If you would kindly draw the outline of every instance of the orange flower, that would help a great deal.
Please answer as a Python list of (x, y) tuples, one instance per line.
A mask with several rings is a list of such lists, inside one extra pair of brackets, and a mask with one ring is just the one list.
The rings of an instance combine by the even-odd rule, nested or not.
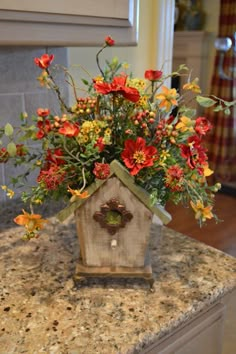
[(95, 82), (94, 87), (98, 93), (100, 93), (106, 95), (110, 93), (122, 95), (124, 98), (130, 101), (135, 103), (139, 101), (140, 97), (139, 91), (136, 88), (127, 86), (127, 76), (125, 75), (119, 75), (121, 76), (116, 76), (114, 77), (112, 82), (111, 83), (105, 82)]
[(74, 137), (78, 135), (79, 133), (79, 128), (77, 124), (69, 123), (71, 122), (66, 121), (66, 123), (65, 121), (63, 125), (58, 131), (59, 133), (68, 137)]
[(43, 54), (40, 58), (34, 58), (34, 61), (37, 66), (38, 66), (42, 69), (47, 69), (50, 65), (54, 58), (54, 55)]
[(72, 195), (72, 197), (70, 201), (72, 202), (77, 198), (84, 199), (89, 197), (88, 191), (84, 191), (82, 194), (81, 190), (75, 190), (71, 188), (68, 185), (68, 190), (67, 188), (68, 192), (70, 192)]
[(160, 108), (164, 108), (164, 110), (168, 112), (171, 110), (172, 106), (177, 106), (178, 104), (177, 99), (179, 96), (179, 95), (176, 90), (177, 89), (169, 89), (165, 86), (162, 86), (162, 93), (156, 95), (156, 99), (160, 100), (160, 104), (159, 105)]
[(212, 211), (211, 213), (212, 207), (213, 206), (210, 206), (204, 207), (204, 204), (199, 200), (198, 199), (195, 205), (191, 200), (190, 202), (191, 206), (195, 213), (195, 217), (198, 221), (198, 219), (202, 219), (202, 221), (205, 221), (207, 219), (211, 219), (213, 216)]
[(37, 111), (37, 115), (41, 117), (46, 117), (50, 114), (50, 110), (46, 108), (38, 108)]
[(195, 79), (191, 82), (184, 84), (183, 87), (184, 90), (191, 90), (193, 92), (198, 94), (201, 93), (201, 90), (198, 84), (197, 85), (198, 80), (197, 78)]
[(195, 121), (192, 120), (192, 119), (185, 116), (182, 116), (176, 126), (176, 129), (181, 131), (182, 132), (187, 132), (185, 131), (194, 132), (194, 130), (193, 126), (195, 125)]
[(33, 233), (42, 229), (44, 223), (49, 222), (46, 220), (41, 218), (43, 217), (39, 214), (30, 214), (22, 210), (23, 212), (23, 214), (18, 215), (14, 220), (15, 223), (22, 226), (25, 226), (27, 232)]

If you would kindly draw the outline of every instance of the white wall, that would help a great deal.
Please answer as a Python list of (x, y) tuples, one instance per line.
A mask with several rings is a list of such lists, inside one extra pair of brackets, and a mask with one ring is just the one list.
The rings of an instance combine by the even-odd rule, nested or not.
[[(101, 56), (101, 63), (104, 63), (104, 59), (110, 59), (117, 56), (121, 62), (128, 62), (130, 65), (130, 71), (137, 77), (143, 78), (146, 69), (159, 69), (160, 71), (162, 65), (165, 64), (164, 69), (166, 73), (171, 71), (172, 55), (173, 29), (174, 11), (174, 0), (140, 0), (139, 19), (139, 39), (137, 47), (116, 47), (116, 46), (105, 49)], [(75, 64), (81, 64), (93, 77), (99, 74), (98, 70), (96, 66), (95, 56), (99, 48), (97, 47), (79, 47), (77, 48), (69, 48), (69, 62), (71, 66), (71, 72), (78, 81), (80, 76), (86, 78), (86, 73), (83, 74), (82, 70), (75, 66)], [(101, 38), (101, 46), (103, 43), (103, 38)], [(160, 38), (160, 32), (162, 36)]]

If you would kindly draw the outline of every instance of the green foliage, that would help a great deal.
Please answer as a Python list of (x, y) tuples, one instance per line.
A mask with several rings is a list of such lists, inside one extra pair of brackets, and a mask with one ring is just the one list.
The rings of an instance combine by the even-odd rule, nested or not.
[(5, 135), (9, 137), (13, 135), (14, 130), (11, 124), (9, 123), (8, 122), (5, 126), (4, 131)]
[(16, 154), (17, 149), (16, 148), (16, 144), (13, 142), (11, 142), (7, 144), (7, 152), (9, 153), (10, 157), (14, 157)]

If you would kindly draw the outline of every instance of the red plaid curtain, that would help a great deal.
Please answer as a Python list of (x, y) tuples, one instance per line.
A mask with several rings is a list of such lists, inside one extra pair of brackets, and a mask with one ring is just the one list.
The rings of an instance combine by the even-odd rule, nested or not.
[[(208, 139), (209, 165), (215, 172), (215, 177), (222, 182), (236, 181), (236, 107), (231, 110), (231, 115), (226, 115), (222, 112), (215, 112), (211, 109), (207, 110), (207, 118), (213, 123), (214, 128)], [(216, 53), (214, 71), (211, 84), (211, 93), (228, 101), (236, 100), (236, 73), (229, 73), (229, 67), (233, 67), (236, 71), (236, 60), (232, 47), (232, 49), (225, 53), (224, 68), (225, 72), (231, 76), (232, 80), (221, 79), (218, 74), (219, 53)], [(236, 31), (236, 0), (221, 0), (219, 24), (219, 37), (231, 37), (234, 46), (236, 46), (233, 35)]]

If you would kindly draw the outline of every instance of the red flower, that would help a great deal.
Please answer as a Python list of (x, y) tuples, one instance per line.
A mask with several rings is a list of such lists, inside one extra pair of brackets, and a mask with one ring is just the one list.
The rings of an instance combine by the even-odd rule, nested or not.
[(166, 186), (170, 188), (174, 191), (178, 191), (182, 190), (182, 182), (184, 174), (183, 169), (177, 165), (172, 165), (174, 166), (169, 167), (166, 172)]
[(126, 86), (127, 76), (123, 75), (124, 76), (118, 76), (114, 77), (112, 83), (102, 82), (99, 81), (94, 84), (94, 88), (100, 93), (105, 95), (111, 93), (116, 93), (120, 94), (129, 101), (136, 102), (139, 100), (140, 96), (139, 91), (135, 88)]
[(41, 170), (37, 180), (38, 183), (43, 183), (48, 190), (56, 190), (59, 185), (64, 181), (65, 175), (65, 171), (60, 170), (59, 166), (53, 165), (48, 169), (46, 170)]
[(112, 38), (113, 37), (107, 36), (105, 39), (105, 43), (109, 46), (112, 46), (116, 43), (115, 42)]
[(108, 178), (108, 177), (110, 174), (110, 168), (109, 164), (104, 163), (100, 163), (96, 162), (95, 164), (95, 168), (94, 168), (93, 172), (97, 179), (104, 179)]
[(34, 58), (34, 60), (35, 64), (41, 68), (41, 69), (45, 69), (49, 67), (51, 63), (54, 59), (54, 55), (43, 54), (41, 57), (42, 58)]
[(61, 149), (60, 148), (53, 150), (48, 149), (47, 152), (47, 154), (45, 160), (49, 162), (51, 166), (51, 163), (57, 165), (57, 166), (62, 165), (65, 163), (64, 159), (61, 157), (63, 157), (63, 153)]
[(200, 145), (201, 141), (198, 136), (193, 136), (188, 138), (188, 145), (181, 144), (180, 147), (181, 152), (181, 156), (187, 159), (187, 163), (190, 168), (192, 169), (197, 168), (200, 174), (203, 174), (203, 165), (205, 165), (207, 160), (206, 149), (205, 149)]
[(101, 152), (104, 150), (105, 146), (105, 144), (103, 142), (103, 137), (99, 137), (97, 140), (96, 145), (95, 143), (94, 147), (98, 147), (100, 153)]
[(41, 139), (51, 131), (51, 124), (49, 120), (47, 119), (43, 120), (45, 121), (41, 121), (41, 120), (37, 122), (37, 126), (39, 129), (39, 130), (36, 135), (37, 139)]
[(122, 153), (121, 156), (127, 168), (130, 169), (130, 173), (131, 175), (135, 175), (143, 168), (148, 167), (153, 165), (157, 152), (157, 151), (156, 147), (152, 146), (146, 146), (146, 142), (143, 138), (139, 137), (138, 137), (136, 141), (134, 141), (130, 139), (125, 141), (125, 148)]
[(38, 108), (37, 111), (37, 115), (41, 117), (46, 117), (50, 114), (50, 110), (48, 109)]
[(209, 131), (212, 129), (212, 124), (204, 117), (198, 117), (196, 120), (195, 127), (195, 131), (200, 135), (204, 135)]
[(0, 163), (5, 163), (7, 162), (9, 158), (9, 154), (7, 150), (5, 149), (7, 148), (2, 147), (0, 150)]
[(24, 145), (22, 144), (17, 144), (16, 147), (16, 155), (18, 156), (22, 156), (26, 155), (26, 149)]
[(160, 79), (162, 76), (163, 72), (158, 70), (146, 70), (145, 73), (145, 79), (152, 81), (156, 81)]
[(77, 124), (75, 124), (71, 123), (67, 121), (65, 122), (64, 122), (62, 127), (58, 130), (59, 133), (68, 137), (74, 137), (78, 135), (79, 133), (79, 128)]

